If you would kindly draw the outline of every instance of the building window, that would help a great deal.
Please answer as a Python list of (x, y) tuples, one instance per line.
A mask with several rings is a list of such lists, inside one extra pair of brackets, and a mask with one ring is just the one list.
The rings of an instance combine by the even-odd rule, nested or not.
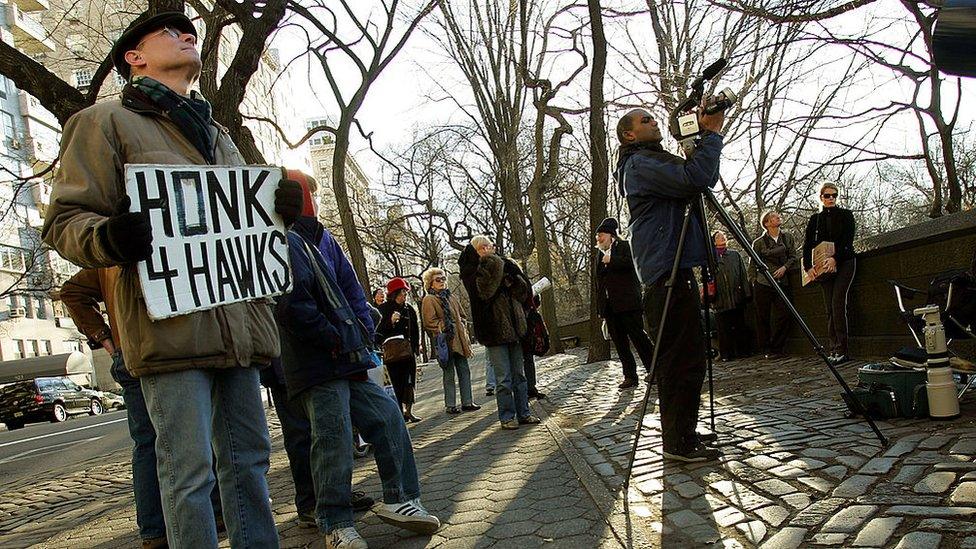
[(26, 318), (35, 318), (34, 301), (31, 295), (23, 296), (26, 315)]
[(29, 358), (37, 356), (38, 345), (36, 340), (26, 340), (24, 347), (24, 358)]
[(7, 94), (8, 86), (6, 77), (0, 74), (0, 99), (4, 99), (7, 98)]
[(0, 130), (2, 130), (2, 134), (0, 134), (0, 138), (5, 139), (12, 139), (16, 137), (15, 125), (13, 115), (4, 111), (0, 111)]
[(46, 301), (47, 302), (46, 298), (38, 297), (37, 302), (36, 317), (39, 319), (47, 319)]
[(52, 304), (53, 313), (55, 318), (65, 318), (66, 316), (64, 305), (62, 301), (58, 300), (59, 301), (53, 301)]
[(0, 269), (20, 273), (26, 272), (26, 263), (24, 254), (20, 249), (9, 247), (0, 247)]
[(63, 349), (68, 353), (76, 351), (83, 352), (80, 341), (75, 340), (63, 340)]
[(53, 350), (52, 343), (50, 340), (43, 340), (43, 344), (45, 353), (47, 356), (51, 356), (53, 354)]
[(74, 78), (76, 83), (76, 87), (81, 88), (85, 88), (91, 85), (92, 80), (95, 72), (91, 69), (79, 69), (74, 71)]
[(18, 339), (14, 339), (13, 342), (15, 346), (14, 359), (18, 359), (25, 358), (25, 344), (24, 340)]

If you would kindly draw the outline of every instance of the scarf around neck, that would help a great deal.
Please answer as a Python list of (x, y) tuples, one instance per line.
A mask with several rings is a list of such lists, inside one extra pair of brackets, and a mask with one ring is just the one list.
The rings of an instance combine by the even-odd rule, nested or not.
[(199, 93), (192, 91), (190, 97), (181, 96), (163, 84), (147, 76), (137, 76), (132, 81), (130, 85), (147, 96), (154, 103), (167, 114), (172, 121), (176, 124), (180, 131), (200, 153), (209, 164), (214, 164), (216, 160), (214, 152), (216, 133), (211, 130), (213, 126), (212, 113), (212, 107)]
[(455, 328), (450, 303), (450, 290), (446, 288), (435, 293), (439, 300), (444, 310), (444, 321), (445, 327), (444, 332), (448, 341), (453, 340), (455, 333)]

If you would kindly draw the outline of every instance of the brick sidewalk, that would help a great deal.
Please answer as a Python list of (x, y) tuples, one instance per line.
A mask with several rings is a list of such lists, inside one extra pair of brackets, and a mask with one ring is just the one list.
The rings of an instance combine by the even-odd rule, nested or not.
[[(574, 469), (546, 424), (508, 432), (499, 429), (493, 398), (483, 396), (484, 361), (480, 357), (472, 363), (476, 381), (475, 400), (485, 406), (481, 411), (448, 417), (443, 411), (440, 372), (436, 365), (426, 365), (418, 389), (418, 404), (414, 411), (425, 420), (410, 427), (420, 471), (424, 505), (445, 524), (433, 537), (421, 537), (384, 524), (370, 512), (357, 516), (357, 528), (373, 547), (520, 547), (621, 547), (590, 495), (582, 487)], [(139, 542), (129, 483), (132, 475), (124, 455), (116, 463), (91, 464), (84, 472), (47, 479), (35, 479), (31, 484), (6, 489), (0, 496), (0, 547), (98, 548), (135, 547)], [(313, 529), (299, 527), (293, 500), (293, 487), (275, 416), (269, 412), (273, 446), (269, 483), (283, 547), (324, 547), (322, 537)], [(380, 484), (372, 458), (357, 460), (354, 483), (378, 500), (381, 496)]]

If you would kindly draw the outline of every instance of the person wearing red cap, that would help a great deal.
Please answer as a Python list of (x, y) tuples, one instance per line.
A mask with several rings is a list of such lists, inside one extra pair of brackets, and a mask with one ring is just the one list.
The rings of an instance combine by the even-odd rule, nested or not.
[[(356, 280), (348, 261), (317, 218), (313, 207), (296, 221), (288, 235), (289, 257), (293, 274), (293, 290), (279, 299), (276, 313), (281, 338), (282, 356), (281, 363), (289, 399), (302, 405), (311, 425), (311, 474), (315, 497), (315, 520), (325, 539), (326, 549), (363, 549), (368, 546), (356, 530), (353, 514), (352, 477), (354, 455), (353, 426), (372, 445), (383, 488), (383, 503), (375, 507), (376, 514), (385, 522), (429, 536), (440, 527), (440, 521), (421, 506), (419, 480), (409, 434), (398, 406), (379, 386), (368, 379), (367, 370), (374, 366), (371, 326), (357, 313), (343, 286)], [(310, 181), (303, 177), (298, 179), (308, 203), (312, 203)], [(365, 302), (365, 296), (358, 282), (352, 296)], [(330, 241), (325, 253), (321, 252), (323, 240)]]
[[(119, 99), (101, 102), (77, 112), (64, 125), (59, 164), (42, 232), (44, 242), (75, 264), (85, 268), (123, 267), (114, 293), (121, 345), (128, 372), (139, 380), (156, 434), (157, 467), (169, 548), (217, 548), (217, 525), (211, 509), (210, 494), (216, 479), (211, 465), (215, 462), (231, 546), (273, 548), (279, 545), (267, 483), (271, 446), (259, 385), (259, 369), (281, 353), (271, 299), (244, 301), (155, 321), (148, 316), (136, 265), (152, 256), (153, 230), (147, 212), (130, 212), (131, 199), (124, 193), (126, 164), (175, 165), (245, 165), (245, 160), (228, 134), (213, 120), (211, 104), (192, 88), (200, 76), (202, 66), (194, 24), (181, 12), (145, 13), (124, 31), (112, 49), (111, 58), (118, 73), (127, 80)], [(277, 187), (274, 210), (287, 227), (302, 210), (300, 185), (284, 180)]]
[(412, 413), (415, 396), (416, 375), (417, 367), (415, 358), (419, 351), (420, 338), (418, 317), (414, 308), (406, 302), (410, 292), (410, 285), (405, 279), (397, 277), (390, 280), (386, 286), (387, 300), (379, 307), (381, 319), (377, 329), (377, 339), (383, 343), (384, 362), (390, 375), (390, 379), (405, 419), (411, 422), (418, 422), (422, 420)]

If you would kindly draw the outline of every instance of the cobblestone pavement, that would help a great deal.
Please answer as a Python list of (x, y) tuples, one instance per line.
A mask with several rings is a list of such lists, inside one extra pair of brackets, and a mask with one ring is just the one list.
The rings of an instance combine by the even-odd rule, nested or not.
[[(660, 424), (651, 406), (643, 424), (642, 438), (629, 491), (629, 513), (652, 532), (652, 545), (668, 547), (740, 547), (787, 548), (820, 546), (923, 548), (947, 547), (976, 548), (976, 399), (968, 395), (962, 402), (963, 418), (954, 421), (900, 420), (878, 423), (891, 444), (883, 449), (862, 420), (845, 419), (838, 386), (821, 362), (808, 358), (789, 358), (774, 362), (756, 359), (715, 365), (715, 427), (724, 456), (720, 463), (676, 466), (661, 460)], [(622, 483), (644, 390), (620, 391), (615, 386), (623, 379), (618, 361), (583, 365), (580, 352), (548, 358), (540, 366), (540, 382), (552, 397), (543, 405), (609, 489), (622, 502)], [(861, 362), (842, 367), (843, 376), (851, 383)], [(706, 395), (699, 431), (708, 431)]]
[[(384, 524), (370, 512), (357, 516), (357, 527), (373, 547), (498, 547), (551, 547), (606, 548), (621, 547), (589, 492), (582, 487), (577, 474), (563, 450), (567, 450), (577, 463), (585, 463), (570, 444), (563, 448), (558, 443), (559, 430), (553, 425), (526, 426), (516, 431), (500, 431), (493, 399), (483, 396), (484, 361), (479, 358), (471, 364), (477, 379), (476, 401), (484, 405), (483, 410), (450, 417), (443, 412), (440, 371), (436, 365), (424, 365), (415, 412), (425, 420), (411, 427), (426, 508), (440, 517), (444, 525), (433, 537), (417, 536)], [(130, 486), (131, 474), (127, 454), (111, 462), (88, 463), (81, 472), (37, 479), (0, 489), (0, 547), (107, 548), (139, 546)], [(315, 530), (298, 526), (292, 484), (276, 418), (269, 410), (273, 447), (269, 482), (283, 547), (321, 547), (325, 544)], [(355, 485), (379, 500), (382, 491), (372, 459), (356, 460)]]
[[(418, 412), (426, 420), (411, 427), (421, 472), (425, 503), (446, 525), (432, 537), (410, 536), (382, 523), (368, 512), (358, 517), (358, 528), (374, 547), (568, 547), (574, 549), (614, 547), (817, 547), (976, 548), (976, 398), (963, 400), (963, 418), (954, 421), (898, 420), (879, 424), (892, 443), (883, 449), (863, 421), (845, 418), (838, 387), (821, 364), (808, 358), (749, 360), (716, 365), (716, 427), (725, 456), (719, 464), (665, 465), (660, 458), (660, 426), (652, 406), (643, 424), (642, 440), (628, 497), (623, 497), (622, 480), (644, 389), (620, 392), (616, 387), (622, 378), (618, 361), (583, 364), (584, 349), (538, 361), (540, 387), (550, 398), (534, 408), (546, 419), (543, 425), (507, 433), (498, 429), (493, 402), (482, 393), (484, 361), (474, 361), (477, 399), (485, 409), (451, 418), (442, 412), (439, 368), (427, 364), (418, 391)], [(126, 456), (112, 463), (88, 463), (84, 471), (0, 488), (0, 547), (135, 547), (137, 540)], [(275, 416), (269, 415), (274, 447), (269, 478), (283, 547), (322, 547), (320, 535), (297, 524), (290, 479)], [(372, 460), (358, 460), (354, 479), (357, 487), (377, 497), (381, 490)], [(856, 376), (857, 363), (841, 368), (849, 382)]]

